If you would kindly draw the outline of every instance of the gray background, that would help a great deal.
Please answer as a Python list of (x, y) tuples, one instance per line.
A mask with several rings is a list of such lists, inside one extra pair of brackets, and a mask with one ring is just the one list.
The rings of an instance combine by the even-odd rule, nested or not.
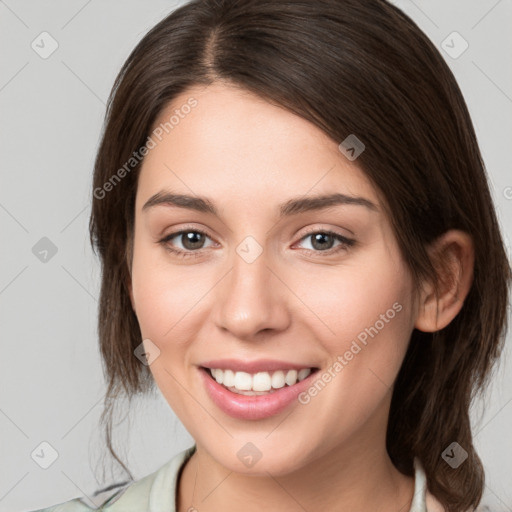
[[(59, 503), (77, 496), (90, 495), (98, 486), (101, 433), (97, 428), (104, 386), (96, 338), (96, 313), (99, 284), (99, 267), (89, 246), (87, 228), (91, 194), (91, 173), (104, 115), (105, 102), (119, 68), (144, 33), (178, 5), (164, 1), (78, 0), (58, 1), (0, 0), (0, 142), (1, 156), (0, 223), (2, 232), (0, 278), (1, 359), (0, 416), (0, 512), (28, 510)], [(403, 0), (394, 2), (412, 17), (436, 44), (456, 75), (471, 112), (488, 171), (495, 202), (508, 246), (512, 208), (511, 144), (512, 140), (512, 86), (511, 49), (512, 4), (510, 0), (437, 1)], [(512, 404), (512, 378), (509, 333), (506, 350), (484, 403), (478, 402), (473, 411), (476, 445), (485, 465), (487, 478), (483, 504), (498, 512), (512, 510)], [(126, 421), (116, 430), (116, 441), (136, 478), (149, 474), (193, 442), (159, 393), (135, 403)], [(47, 469), (42, 469), (30, 455), (46, 440), (58, 453), (58, 459)], [(33, 253), (33, 246), (46, 236), (58, 250), (42, 261)], [(40, 34), (46, 30), (59, 45), (56, 51), (45, 59), (31, 47), (33, 40), (40, 53), (51, 48), (51, 40)], [(465, 52), (454, 58), (464, 46), (451, 32), (456, 31), (470, 44)], [(452, 57), (442, 47), (451, 46)]]

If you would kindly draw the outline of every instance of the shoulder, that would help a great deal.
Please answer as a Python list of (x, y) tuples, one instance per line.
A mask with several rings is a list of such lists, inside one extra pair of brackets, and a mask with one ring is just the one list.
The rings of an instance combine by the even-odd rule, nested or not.
[[(446, 508), (438, 501), (436, 497), (427, 490), (426, 497), (426, 506), (428, 512), (446, 512)], [(474, 512), (490, 512), (490, 510), (487, 506), (483, 505), (479, 505)], [(465, 512), (471, 512), (469, 509)]]
[(426, 494), (426, 507), (428, 512), (446, 512), (446, 510), (439, 500), (432, 494), (427, 489)]
[(426, 474), (422, 464), (418, 457), (414, 457), (415, 482), (413, 502), (409, 512), (447, 512), (442, 504), (428, 489)]
[(95, 509), (92, 509), (83, 503), (79, 498), (75, 498), (66, 502), (51, 506), (47, 508), (29, 511), (30, 512), (89, 512)]
[(109, 500), (106, 507), (101, 509), (105, 512), (139, 512), (143, 511), (152, 512), (159, 512), (163, 510), (167, 512), (174, 512), (178, 477), (181, 469), (186, 462), (192, 455), (196, 449), (196, 444), (176, 455), (158, 470), (125, 488), (112, 499)]
[(79, 497), (42, 509), (30, 511), (31, 512), (89, 512), (100, 509), (116, 498), (117, 496), (121, 495), (127, 486), (131, 485), (129, 482), (128, 483), (114, 484), (105, 489), (96, 492), (87, 500), (94, 505), (88, 505), (85, 497)]
[(181, 468), (194, 452), (196, 448), (195, 443), (193, 446), (179, 453), (156, 471), (136, 481), (113, 485), (102, 491), (96, 492), (88, 502), (94, 501), (94, 506), (87, 504), (85, 497), (79, 497), (44, 509), (29, 511), (33, 512), (88, 512), (99, 510), (106, 512), (138, 512), (148, 510), (148, 503), (153, 503), (160, 508), (162, 498), (165, 500), (166, 511), (173, 512), (175, 508), (175, 501), (177, 480)]

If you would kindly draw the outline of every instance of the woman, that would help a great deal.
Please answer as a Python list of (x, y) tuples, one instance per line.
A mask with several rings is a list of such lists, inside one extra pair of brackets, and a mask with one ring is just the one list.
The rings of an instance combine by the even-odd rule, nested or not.
[[(109, 418), (115, 397), (149, 391), (155, 383), (196, 442), (150, 476), (109, 489), (103, 499), (103, 511), (321, 510), (473, 511), (482, 497), (484, 470), (473, 445), (469, 413), (472, 398), (483, 390), (502, 347), (510, 272), (472, 122), (454, 77), (431, 42), (405, 14), (384, 0), (255, 1), (195, 0), (176, 10), (144, 36), (121, 70), (110, 97), (103, 137), (95, 164), (90, 238), (100, 257), (103, 271), (99, 315), (100, 345), (108, 381), (104, 418)], [(75, 499), (49, 510), (91, 510), (82, 499)], [(117, 459), (110, 443), (111, 423), (106, 421), (107, 444)]]

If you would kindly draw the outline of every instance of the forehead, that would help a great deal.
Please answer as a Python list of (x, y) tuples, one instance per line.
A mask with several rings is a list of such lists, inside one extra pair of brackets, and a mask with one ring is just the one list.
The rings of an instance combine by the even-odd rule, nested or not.
[(289, 196), (338, 192), (366, 197), (375, 203), (379, 202), (374, 188), (356, 163), (348, 160), (338, 149), (338, 144), (312, 123), (245, 90), (229, 85), (215, 83), (209, 86), (198, 86), (188, 89), (175, 98), (160, 114), (152, 127), (153, 139), (156, 144), (145, 157), (138, 180), (137, 209), (152, 195), (165, 188), (184, 194), (237, 199), (248, 206), (254, 200), (279, 203)]

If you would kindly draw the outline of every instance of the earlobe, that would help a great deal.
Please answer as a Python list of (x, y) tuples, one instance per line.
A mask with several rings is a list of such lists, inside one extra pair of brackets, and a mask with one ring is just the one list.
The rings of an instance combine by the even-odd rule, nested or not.
[(450, 230), (437, 239), (429, 249), (429, 254), (437, 270), (438, 278), (439, 293), (436, 298), (433, 282), (424, 283), (420, 296), (416, 321), (414, 327), (421, 331), (428, 332), (435, 332), (447, 326), (457, 315), (461, 309), (473, 282), (474, 262), (474, 247), (471, 237), (465, 232), (458, 230)]

